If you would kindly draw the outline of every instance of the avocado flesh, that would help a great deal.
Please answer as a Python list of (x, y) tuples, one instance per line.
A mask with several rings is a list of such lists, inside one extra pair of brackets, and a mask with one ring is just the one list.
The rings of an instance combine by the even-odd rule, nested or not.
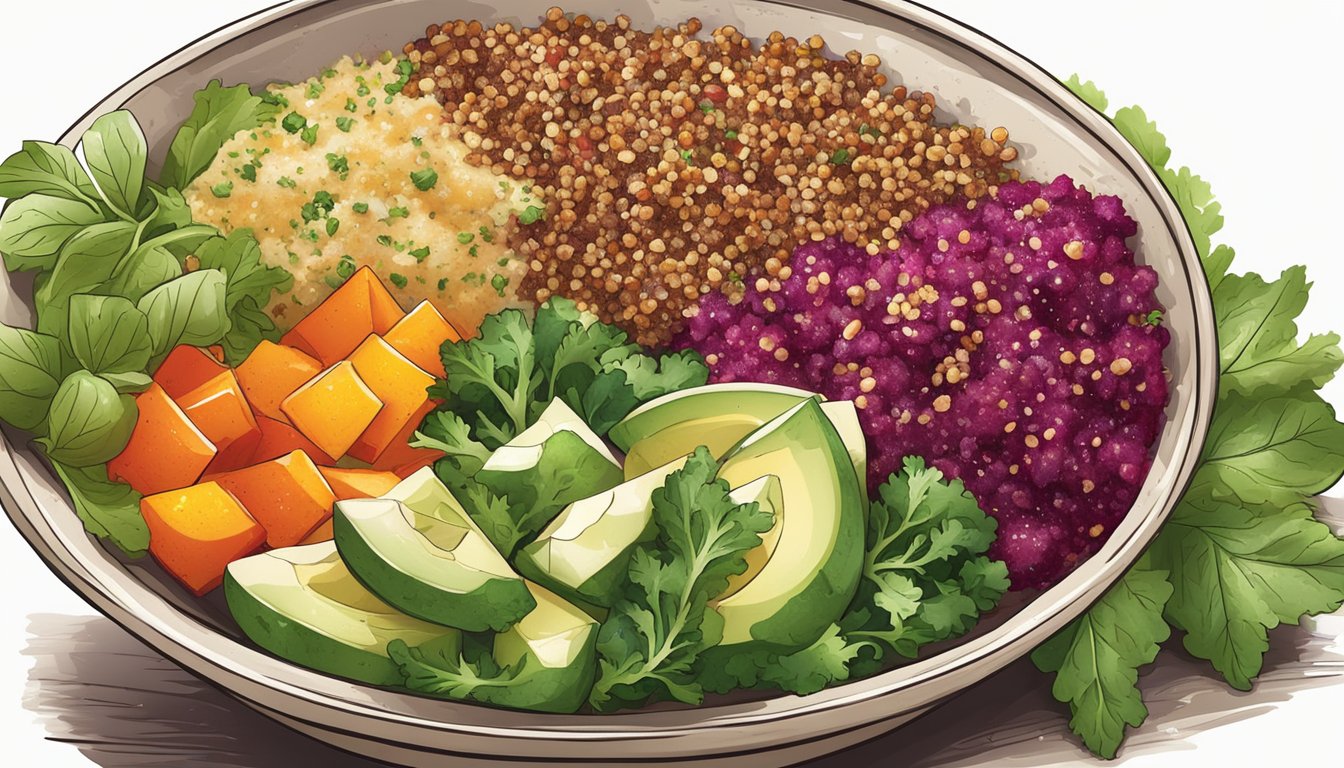
[(536, 606), (524, 583), (429, 468), (422, 469), (403, 481), (382, 498), (345, 500), (335, 503), (333, 527), (336, 545), (352, 572), (379, 597), (412, 616), (469, 631), (503, 630)]
[(414, 618), (398, 611), (371, 593), (349, 571), (331, 541), (324, 543), (274, 550), (230, 563), (223, 582), (229, 610), (246, 635), (256, 644), (282, 658), (305, 667), (341, 677), (377, 685), (398, 685), (405, 681), (400, 669), (386, 655), (386, 645), (393, 640), (403, 640), (408, 646), (442, 649), (453, 657), (460, 651), (460, 631)]
[(495, 636), (492, 656), (501, 667), (509, 667), (521, 662), (522, 666), (515, 684), (492, 695), (490, 703), (517, 708), (560, 713), (574, 712), (586, 701), (596, 676), (597, 662), (595, 648), (598, 624), (596, 620), (556, 594), (535, 583), (526, 582), (537, 606), (508, 630)]
[(619, 463), (602, 439), (560, 398), (554, 398), (536, 421), (494, 452), (485, 463), (484, 469), (503, 472), (522, 471), (535, 467), (541, 455), (541, 449), (548, 439), (561, 432), (571, 432), (599, 458), (619, 468)]
[(606, 491), (570, 504), (529, 544), (519, 551), (514, 561), (523, 575), (571, 599), (603, 607), (611, 606), (626, 575), (630, 551), (651, 536), (652, 494), (665, 484), (667, 476), (684, 466), (688, 454), (678, 457), (650, 471)]
[[(705, 385), (683, 390), (659, 397), (637, 408), (610, 430), (608, 437), (623, 451), (630, 453), (636, 444), (654, 434), (673, 427), (692, 435), (698, 428), (713, 433), (716, 420), (735, 421), (748, 425), (742, 435), (814, 394), (805, 390), (769, 384), (731, 382)], [(628, 478), (673, 458), (669, 456), (661, 460), (651, 457), (644, 469), (627, 473)], [(702, 442), (694, 443), (691, 448), (704, 444), (717, 456), (714, 445)], [(739, 439), (740, 435), (721, 448), (728, 449)], [(708, 438), (719, 440), (709, 433)]]
[(723, 622), (720, 646), (758, 645), (780, 651), (800, 649), (814, 641), (842, 613), (851, 600), (859, 580), (863, 551), (864, 515), (859, 486), (850, 457), (838, 433), (816, 400), (808, 399), (780, 415), (744, 439), (725, 458), (717, 475), (734, 488), (767, 474), (778, 476), (785, 505), (777, 511), (773, 528), (762, 537), (764, 542), (777, 535), (774, 549), (759, 572), (737, 591), (712, 603)]
[(867, 510), (869, 501), (867, 483), (867, 460), (866, 439), (860, 422), (857, 409), (852, 401), (830, 401), (821, 403), (821, 409), (838, 433), (846, 449), (857, 479), (864, 510)]
[[(776, 475), (767, 475), (730, 491), (729, 499), (736, 504), (757, 503), (762, 511), (767, 512), (777, 519), (782, 516), (784, 508), (781, 483)], [(778, 545), (782, 526), (774, 525), (761, 535), (761, 544), (746, 552), (746, 569), (740, 574), (730, 575), (725, 591), (716, 598), (722, 600), (734, 594), (758, 575), (773, 555)]]

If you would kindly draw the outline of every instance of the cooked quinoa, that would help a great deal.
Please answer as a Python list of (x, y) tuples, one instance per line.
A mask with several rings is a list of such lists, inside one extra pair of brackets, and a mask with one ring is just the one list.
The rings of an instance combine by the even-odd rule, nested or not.
[(547, 201), (544, 221), (529, 215), (514, 235), (515, 248), (529, 266), (519, 296), (536, 302), (558, 293), (631, 332), (640, 343), (656, 345), (668, 341), (704, 294), (715, 291), (738, 297), (747, 285), (778, 291), (795, 244), (837, 236), (872, 253), (895, 246), (902, 227), (921, 211), (955, 197), (980, 198), (1017, 174), (1004, 165), (1017, 157), (1006, 130), (937, 124), (933, 95), (889, 86), (876, 55), (828, 56), (821, 37), (799, 40), (776, 33), (759, 46), (730, 26), (699, 40), (700, 20), (643, 32), (622, 15), (610, 23), (552, 8), (536, 29), (461, 20), (433, 26), (403, 50), (415, 69), (403, 91), (409, 96), (431, 95), (443, 103), (451, 133), (471, 147), (467, 161), (535, 183)]
[(464, 161), (469, 149), (443, 124), (441, 107), (432, 99), (401, 96), (408, 65), (390, 59), (386, 62), (358, 62), (346, 57), (319, 76), (295, 85), (269, 87), (268, 93), (281, 107), (275, 124), (237, 136), (224, 145), (214, 164), (185, 193), (195, 220), (227, 229), (252, 228), (266, 260), (294, 273), (293, 290), (277, 296), (267, 310), (282, 328), (288, 327), (362, 265), (370, 265), (406, 307), (428, 298), (464, 333), (473, 332), (485, 315), (516, 303), (513, 296), (526, 265), (514, 258), (505, 234), (513, 213), (541, 203), (529, 184)]

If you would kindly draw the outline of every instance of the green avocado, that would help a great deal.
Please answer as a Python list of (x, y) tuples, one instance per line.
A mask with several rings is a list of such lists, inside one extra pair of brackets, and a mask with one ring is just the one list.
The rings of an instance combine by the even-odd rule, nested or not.
[(638, 544), (651, 536), (652, 493), (664, 485), (667, 476), (684, 466), (689, 455), (683, 455), (611, 489), (570, 504), (529, 544), (521, 549), (515, 558), (515, 565), (523, 575), (571, 599), (603, 607), (611, 607), (626, 576), (630, 552)]
[(784, 502), (775, 512), (774, 526), (762, 536), (761, 554), (748, 553), (748, 566), (765, 559), (753, 577), (710, 603), (722, 621), (721, 648), (739, 650), (765, 649), (780, 652), (800, 649), (815, 641), (843, 612), (857, 589), (863, 557), (865, 514), (859, 484), (851, 459), (836, 429), (816, 399), (807, 399), (771, 420), (733, 447), (723, 459), (718, 476), (735, 489), (770, 474), (779, 479), (777, 497)]
[(333, 516), (333, 531), (338, 550), (355, 576), (383, 600), (412, 616), (469, 631), (503, 630), (535, 608), (535, 603), (524, 583), (429, 467), (412, 474), (381, 498), (337, 501)]
[(323, 543), (273, 550), (230, 563), (224, 578), (224, 591), (230, 612), (245, 634), (256, 644), (278, 656), (299, 665), (341, 677), (377, 685), (399, 685), (405, 681), (402, 672), (385, 654), (390, 641), (401, 640), (410, 646), (442, 650), (452, 657), (459, 653), (462, 637), (458, 630), (416, 619), (396, 610), (371, 593), (349, 571), (331, 541)]
[(657, 398), (631, 412), (609, 432), (609, 438), (626, 454), (625, 477), (634, 477), (703, 445), (718, 459), (744, 436), (777, 415), (814, 394), (801, 389), (758, 383), (719, 383), (686, 389)]
[(493, 651), (494, 661), (503, 668), (522, 664), (512, 684), (491, 695), (490, 703), (516, 708), (559, 713), (572, 713), (585, 703), (596, 676), (597, 658), (595, 649), (598, 621), (542, 586), (528, 582), (527, 586), (536, 602), (536, 607), (508, 630), (495, 636)]
[[(551, 402), (536, 422), (494, 452), (474, 478), (496, 494), (507, 498), (511, 508), (518, 510), (514, 519), (534, 521), (537, 528), (549, 520), (567, 504), (611, 488), (624, 480), (620, 463), (599, 436), (559, 398)], [(523, 532), (522, 538), (526, 539), (536, 532), (536, 527)]]

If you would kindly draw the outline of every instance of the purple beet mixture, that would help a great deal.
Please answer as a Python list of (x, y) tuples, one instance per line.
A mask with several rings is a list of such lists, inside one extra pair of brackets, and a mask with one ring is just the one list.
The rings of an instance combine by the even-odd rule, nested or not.
[(1015, 588), (1048, 587), (1096, 550), (1128, 511), (1150, 466), (1149, 449), (1159, 434), (1169, 393), (1161, 357), (1170, 337), (1157, 318), (1156, 273), (1136, 263), (1126, 241), (1138, 229), (1117, 197), (1092, 195), (1063, 175), (1050, 184), (1008, 182), (994, 198), (933, 208), (905, 226), (900, 249), (873, 254), (835, 238), (798, 247), (778, 291), (750, 289), (735, 306), (719, 293), (706, 294), (680, 342), (706, 354), (714, 381), (760, 381), (796, 386), (855, 401), (869, 442), (869, 485), (875, 487), (897, 470), (904, 454), (922, 455), (949, 476), (958, 477), (1000, 526), (992, 554), (1007, 563)]

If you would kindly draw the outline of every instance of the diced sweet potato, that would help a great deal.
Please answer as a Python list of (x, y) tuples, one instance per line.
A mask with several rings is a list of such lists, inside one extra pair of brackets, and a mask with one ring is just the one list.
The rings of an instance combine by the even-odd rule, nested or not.
[(257, 413), (273, 419), (285, 420), (280, 406), (284, 399), (321, 372), (322, 366), (318, 361), (302, 351), (263, 340), (236, 369), (237, 378), (250, 404)]
[(281, 410), (295, 427), (329, 456), (338, 457), (344, 456), (384, 408), (384, 404), (361, 378), (350, 361), (340, 361), (317, 376), (283, 401)]
[(206, 350), (217, 360), (223, 364), (225, 361), (225, 351), (223, 345), (211, 345)]
[(336, 496), (309, 456), (300, 450), (283, 457), (215, 477), (213, 481), (234, 495), (248, 512), (266, 531), (266, 542), (272, 549), (296, 545), (315, 528), (330, 516)]
[(462, 339), (457, 331), (429, 301), (422, 301), (383, 336), (386, 342), (419, 367), (434, 376), (443, 378), (445, 373), (440, 352), (441, 345), (445, 342), (455, 342)]
[(319, 470), (338, 500), (366, 498), (375, 498), (381, 496), (389, 491), (400, 482), (401, 478), (391, 472), (368, 469), (357, 469), (319, 466)]
[(150, 533), (149, 551), (165, 569), (197, 595), (202, 595), (220, 585), (227, 564), (255, 552), (265, 540), (265, 530), (249, 514), (235, 497), (217, 483), (206, 483), (145, 497), (141, 501), (141, 511)]
[(204, 349), (180, 344), (172, 350), (151, 377), (174, 399), (180, 398), (226, 370), (224, 365)]
[(326, 367), (346, 358), (370, 333), (381, 335), (390, 330), (404, 315), (400, 307), (371, 269), (365, 267), (358, 270), (332, 294), (297, 323), (281, 340), (284, 345), (294, 347), (317, 359)]
[(305, 545), (325, 542), (330, 541), (334, 538), (334, 526), (332, 518), (329, 517), (301, 541), (299, 545)]
[(373, 464), (374, 469), (392, 472), (403, 478), (420, 468), (431, 465), (445, 454), (441, 451), (433, 449), (411, 447), (409, 444), (415, 432), (423, 421), (424, 417), (436, 404), (431, 400), (424, 408), (409, 420), (404, 428), (393, 440)]
[(429, 399), (426, 389), (434, 383), (434, 379), (379, 337), (371, 334), (350, 356), (349, 361), (359, 376), (384, 405), (375, 418), (347, 452), (352, 456), (368, 463), (374, 462), (409, 423), (418, 424), (427, 410)]
[(253, 454), (261, 436), (258, 424), (236, 376), (232, 370), (226, 370), (178, 399), (184, 413), (217, 448), (218, 454), (208, 471), (225, 471), (246, 465)]
[(138, 412), (136, 425), (125, 449), (107, 465), (110, 479), (124, 481), (143, 494), (153, 494), (189, 486), (196, 482), (217, 454), (216, 447), (194, 424), (161, 386), (155, 382), (136, 398)]
[(261, 434), (260, 440), (246, 463), (250, 465), (281, 457), (298, 450), (307, 453), (314, 461), (326, 464), (334, 463), (336, 459), (328, 455), (315, 444), (292, 426), (284, 422), (258, 415), (257, 420)]

